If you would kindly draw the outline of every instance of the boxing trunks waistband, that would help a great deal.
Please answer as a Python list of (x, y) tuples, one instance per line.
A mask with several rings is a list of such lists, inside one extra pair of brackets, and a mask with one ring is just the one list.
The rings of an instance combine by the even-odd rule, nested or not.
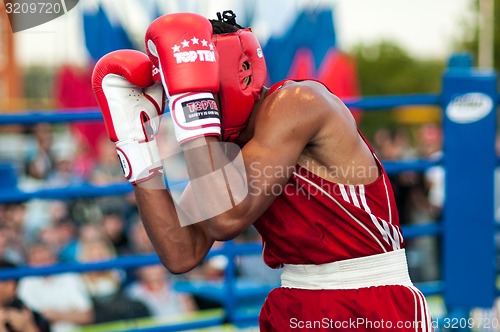
[(316, 265), (307, 265), (285, 264), (281, 278), (281, 286), (287, 288), (308, 289), (312, 290), (329, 289), (354, 289), (378, 286), (397, 285), (412, 286), (408, 271), (408, 267), (404, 248), (395, 251), (369, 256)]

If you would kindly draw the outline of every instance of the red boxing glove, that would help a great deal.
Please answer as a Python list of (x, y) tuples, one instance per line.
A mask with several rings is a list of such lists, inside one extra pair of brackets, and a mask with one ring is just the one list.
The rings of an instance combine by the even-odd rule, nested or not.
[(197, 14), (189, 13), (176, 13), (162, 16), (154, 21), (149, 27), (146, 33), (145, 38), (147, 52), (154, 66), (159, 70), (166, 93), (169, 100), (169, 106), (174, 125), (177, 140), (182, 143), (198, 137), (207, 136), (215, 136), (220, 137), (221, 125), (219, 110), (212, 95), (218, 92), (220, 82), (219, 77), (218, 56), (212, 41), (212, 26), (208, 19)]
[(164, 109), (165, 99), (163, 89), (160, 84), (155, 84), (152, 75), (153, 66), (147, 55), (141, 52), (133, 50), (119, 50), (107, 54), (98, 61), (94, 68), (92, 78), (92, 86), (105, 122), (109, 137), (115, 144), (125, 177), (133, 184), (149, 179), (159, 172), (161, 168), (159, 153), (156, 143), (155, 136), (157, 134)]

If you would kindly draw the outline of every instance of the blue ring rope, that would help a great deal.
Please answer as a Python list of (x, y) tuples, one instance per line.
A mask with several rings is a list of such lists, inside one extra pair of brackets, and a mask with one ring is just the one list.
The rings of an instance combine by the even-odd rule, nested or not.
[[(105, 261), (81, 263), (80, 262), (60, 263), (48, 266), (40, 267), (29, 267), (25, 266), (14, 268), (6, 268), (0, 270), (0, 280), (18, 279), (22, 277), (33, 276), (44, 276), (72, 272), (78, 272), (99, 271), (108, 270), (116, 268), (135, 268), (148, 265), (160, 264), (157, 254), (144, 254), (142, 255), (132, 255), (122, 256)], [(220, 248), (211, 249), (207, 254), (206, 259), (218, 255), (228, 254), (235, 255), (246, 255), (261, 254), (262, 246), (256, 243), (246, 243), (244, 244), (234, 244), (231, 246), (223, 246)]]
[[(98, 186), (89, 184), (71, 185), (64, 187), (46, 188), (30, 191), (23, 191), (16, 188), (10, 189), (0, 189), (0, 203), (24, 202), (33, 199), (48, 199), (63, 200), (85, 198), (92, 198), (124, 195), (132, 192), (133, 188), (128, 182), (120, 182), (106, 185), (100, 185)], [(392, 162), (382, 162), (388, 175), (392, 175), (407, 171), (423, 171), (431, 167), (442, 164), (442, 160), (431, 160), (421, 159), (417, 160)], [(186, 181), (169, 183), (171, 186), (183, 183)]]
[(440, 236), (443, 232), (443, 227), (439, 221), (429, 221), (429, 222), (416, 225), (405, 225), (401, 226), (403, 237), (406, 240), (412, 239), (424, 236)]
[[(5, 268), (0, 270), (0, 280), (6, 280), (19, 279), (23, 277), (34, 276), (45, 276), (73, 272), (79, 272), (100, 271), (121, 268), (127, 269), (140, 267), (142, 266), (160, 264), (157, 254), (144, 254), (142, 255), (134, 255), (122, 256), (105, 261), (81, 263), (80, 262), (62, 263), (41, 267), (33, 267), (23, 266), (15, 268)], [(224, 247), (212, 249), (208, 252), (206, 259), (218, 255), (227, 255), (228, 253), (234, 256), (262, 254), (262, 245), (255, 243), (246, 243), (244, 244), (234, 244), (230, 247)], [(425, 235), (432, 235), (439, 236), (442, 232), (442, 227), (437, 224), (429, 224), (425, 225), (402, 226), (404, 236), (409, 239)]]
[(342, 100), (348, 108), (360, 108), (364, 110), (378, 110), (395, 108), (403, 106), (424, 105), (430, 105), (439, 106), (441, 101), (441, 96), (436, 94), (417, 94), (413, 95), (384, 96), (379, 96), (356, 98), (347, 98)]
[(60, 109), (55, 112), (52, 110), (38, 110), (26, 113), (2, 113), (0, 116), (0, 125), (16, 125), (20, 124), (29, 125), (40, 123), (66, 123), (86, 121), (103, 121), (101, 112), (96, 108), (79, 108), (75, 109)]
[[(60, 109), (54, 112), (53, 110), (35, 110), (21, 114), (15, 113), (2, 113), (0, 116), (0, 125), (6, 125), (19, 124), (30, 125), (40, 123), (67, 123), (85, 121), (103, 121), (102, 115), (98, 108), (93, 107), (91, 108)], [(439, 105), (441, 96), (432, 94), (423, 94), (421, 95), (391, 96), (383, 96), (356, 98), (349, 98), (343, 100), (346, 106), (353, 108), (361, 108), (364, 110), (379, 110), (411, 105)]]
[(122, 183), (118, 183), (98, 186), (89, 184), (77, 185), (72, 185), (64, 187), (48, 188), (30, 191), (22, 191), (18, 189), (4, 189), (0, 190), (0, 203), (24, 202), (33, 199), (44, 199), (67, 200), (85, 198), (93, 198), (124, 195), (130, 193), (134, 188), (127, 182)]
[(383, 166), (385, 170), (388, 175), (392, 175), (397, 174), (408, 171), (415, 171), (419, 172), (424, 171), (429, 168), (440, 165), (443, 163), (442, 159), (417, 159), (413, 160), (391, 161), (383, 161)]

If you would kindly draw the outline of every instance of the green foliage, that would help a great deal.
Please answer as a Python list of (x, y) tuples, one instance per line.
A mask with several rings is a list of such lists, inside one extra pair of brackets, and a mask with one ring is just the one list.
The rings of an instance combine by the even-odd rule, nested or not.
[(410, 94), (419, 93), (436, 93), (440, 91), (441, 79), (444, 68), (444, 63), (440, 60), (424, 60), (413, 57), (395, 43), (384, 41), (369, 45), (357, 45), (351, 53), (357, 64), (359, 80), (362, 96), (375, 95)]
[[(460, 27), (459, 35), (458, 39), (454, 41), (454, 46), (457, 51), (471, 53), (477, 65), (479, 39), (478, 37), (480, 32), (477, 20), (471, 20), (464, 16), (461, 20), (459, 27)], [(478, 14), (479, 9), (479, 5), (477, 0), (473, 0), (469, 5), (472, 12)], [(496, 18), (498, 17), (496, 14), (500, 9), (499, 5), (495, 5), (495, 23), (500, 23)], [(500, 39), (500, 35), (497, 34), (500, 32), (496, 26), (494, 32), (496, 41)], [(499, 61), (494, 61), (497, 63)]]
[[(460, 51), (465, 51), (472, 54), (476, 65), (477, 66), (479, 42), (479, 35), (482, 33), (479, 25), (479, 20), (468, 20), (464, 17), (461, 28), (460, 38), (455, 43), (455, 48)], [(500, 73), (500, 1), (493, 0), (494, 9), (493, 16), (493, 44), (494, 42), (493, 51), (493, 64), (496, 71)], [(479, 0), (472, 0), (470, 6), (472, 12), (479, 13)]]
[[(383, 41), (368, 45), (361, 44), (354, 47), (350, 54), (356, 60), (361, 95), (366, 96), (394, 95), (403, 94), (432, 93), (439, 93), (441, 89), (441, 80), (445, 66), (444, 61), (437, 59), (420, 59), (412, 56), (395, 43), (388, 41)], [(364, 113), (360, 126), (365, 135), (370, 139), (378, 128), (393, 128), (402, 126), (394, 121), (394, 110), (384, 110), (382, 111), (368, 111)]]

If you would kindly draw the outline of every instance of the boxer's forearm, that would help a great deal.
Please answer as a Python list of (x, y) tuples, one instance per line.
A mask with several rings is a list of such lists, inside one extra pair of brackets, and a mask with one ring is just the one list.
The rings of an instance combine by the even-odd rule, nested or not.
[[(134, 191), (142, 221), (145, 227), (149, 237), (156, 251), (162, 262), (169, 271), (173, 273), (184, 273), (194, 268), (202, 261), (206, 254), (210, 249), (213, 243), (202, 223), (193, 224), (182, 227), (178, 215), (181, 211), (176, 208), (169, 192), (164, 189), (148, 189), (147, 184), (139, 186), (135, 186)], [(158, 188), (160, 182), (163, 182), (163, 178), (157, 177), (149, 181), (153, 188)]]
[[(197, 210), (192, 217), (196, 221), (203, 221), (210, 236), (216, 240), (227, 240), (236, 236), (250, 225), (246, 218), (239, 218), (245, 214), (241, 212), (246, 208), (239, 205), (245, 197), (248, 191), (248, 183), (246, 183), (245, 167), (242, 159), (241, 165), (227, 157), (228, 149), (227, 143), (220, 143), (215, 137), (204, 137), (185, 143), (183, 147), (185, 159), (190, 179), (190, 190), (183, 196), (183, 205), (196, 206)], [(193, 212), (193, 207), (188, 210)]]
[[(198, 207), (214, 207), (223, 206), (233, 208), (235, 204), (231, 190), (230, 184), (236, 181), (234, 174), (238, 172), (233, 172), (228, 176), (227, 170), (234, 168), (226, 154), (225, 147), (225, 143), (221, 143), (214, 137), (203, 137), (188, 142), (183, 145), (184, 156), (189, 176), (193, 194), (192, 199), (196, 199)], [(244, 172), (243, 163), (240, 172)], [(241, 180), (241, 174), (237, 175)]]

